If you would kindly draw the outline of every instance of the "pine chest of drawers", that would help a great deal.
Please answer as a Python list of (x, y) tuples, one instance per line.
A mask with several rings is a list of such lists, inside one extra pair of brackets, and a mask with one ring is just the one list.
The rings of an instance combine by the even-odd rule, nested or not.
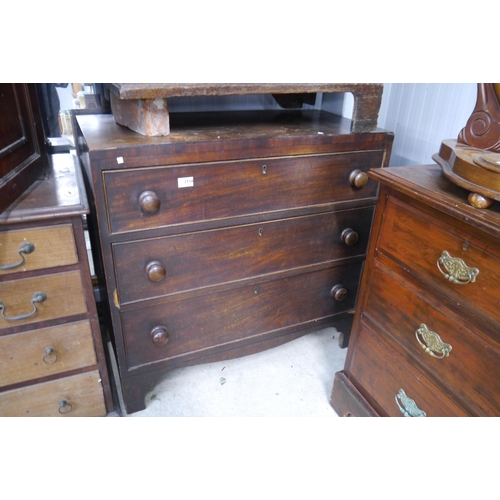
[(47, 178), (36, 182), (23, 196), (0, 215), (0, 416), (105, 416), (112, 408), (112, 398), (94, 298), (82, 220), (82, 215), (89, 211), (81, 174), (72, 155), (63, 154), (51, 156), (51, 167)]
[(498, 382), (500, 371), (500, 210), (498, 203), (487, 210), (474, 209), (467, 202), (468, 192), (448, 181), (437, 165), (412, 167), (399, 167), (370, 172), (370, 176), (382, 183), (374, 224), (344, 371), (336, 374), (331, 400), (334, 409), (341, 415), (368, 416), (500, 416), (500, 393)]
[(393, 135), (380, 131), (351, 135), (349, 121), (324, 112), (294, 112), (170, 115), (171, 135), (159, 138), (146, 138), (117, 125), (111, 115), (78, 116), (78, 148), (95, 204), (95, 234), (99, 236), (102, 259), (102, 270), (108, 295), (123, 397), (127, 413), (143, 409), (145, 395), (164, 372), (176, 367), (239, 356), (269, 348), (335, 322), (351, 323), (360, 274), (364, 262), (378, 186), (365, 175), (368, 170), (383, 167), (388, 164)]

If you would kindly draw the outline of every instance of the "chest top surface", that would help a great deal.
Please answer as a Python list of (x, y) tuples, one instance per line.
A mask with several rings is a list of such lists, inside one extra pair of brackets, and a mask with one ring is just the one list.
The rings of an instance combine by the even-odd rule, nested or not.
[(16, 223), (86, 214), (90, 211), (81, 173), (78, 166), (76, 156), (69, 154), (56, 154), (49, 158), (50, 164), (47, 176), (37, 181), (0, 215), (0, 229), (5, 225)]
[(337, 151), (374, 150), (385, 149), (393, 135), (379, 129), (372, 132), (352, 134), (350, 130), (351, 121), (331, 113), (317, 110), (309, 110), (297, 111), (293, 110), (273, 111), (266, 110), (262, 111), (175, 113), (170, 115), (170, 135), (161, 137), (145, 137), (117, 124), (112, 115), (81, 115), (76, 118), (92, 160), (111, 159), (120, 154), (131, 156), (152, 156), (169, 158), (184, 159), (183, 155), (189, 155), (201, 161), (217, 159), (239, 159), (250, 156), (259, 155), (278, 156), (282, 154), (306, 154)]

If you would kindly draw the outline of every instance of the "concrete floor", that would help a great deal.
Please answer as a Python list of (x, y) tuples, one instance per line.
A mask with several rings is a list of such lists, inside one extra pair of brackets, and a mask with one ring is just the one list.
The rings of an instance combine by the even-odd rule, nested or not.
[(337, 417), (329, 402), (335, 372), (343, 369), (347, 349), (339, 349), (337, 329), (326, 328), (267, 351), (231, 360), (177, 369), (166, 374), (146, 397), (146, 410), (123, 416), (134, 417)]

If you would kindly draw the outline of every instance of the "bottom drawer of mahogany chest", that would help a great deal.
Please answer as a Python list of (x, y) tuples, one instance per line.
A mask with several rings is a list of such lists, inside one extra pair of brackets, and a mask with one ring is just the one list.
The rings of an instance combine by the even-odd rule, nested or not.
[(79, 417), (106, 416), (106, 411), (99, 371), (94, 371), (38, 384), (6, 392), (0, 394), (0, 416), (7, 417), (24, 417), (28, 416), (37, 417), (72, 416)]
[(350, 379), (379, 414), (389, 416), (430, 416), (467, 416), (464, 412), (435, 388), (416, 375), (404, 364), (404, 360), (369, 333), (365, 328), (361, 327), (355, 346), (353, 346), (354, 352), (350, 362), (348, 371)]
[[(362, 261), (280, 279), (270, 280), (184, 299), (171, 300), (163, 304), (121, 313), (124, 340), (128, 365), (131, 368), (196, 352), (206, 355), (206, 350), (215, 347), (232, 345), (246, 339), (257, 338), (276, 331), (325, 323), (335, 315), (353, 309), (355, 304)], [(334, 286), (340, 286), (341, 291), (335, 299), (331, 293)]]

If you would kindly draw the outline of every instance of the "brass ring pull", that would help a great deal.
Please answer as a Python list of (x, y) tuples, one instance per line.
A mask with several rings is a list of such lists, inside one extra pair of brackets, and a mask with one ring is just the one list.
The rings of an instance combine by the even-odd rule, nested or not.
[(32, 296), (31, 304), (33, 305), (33, 310), (29, 313), (17, 316), (12, 317), (8, 317), (4, 315), (5, 307), (4, 303), (0, 301), (1, 317), (8, 321), (14, 321), (26, 319), (36, 314), (37, 312), (37, 308), (36, 303), (40, 303), (45, 301), (47, 299), (47, 295), (43, 292), (35, 292)]
[(52, 364), (56, 362), (58, 358), (57, 354), (53, 348), (51, 347), (47, 347), (44, 352), (44, 354), (42, 358), (43, 363), (46, 364)]
[(18, 253), (21, 258), (22, 259), (18, 262), (12, 264), (8, 264), (1, 266), (0, 265), (0, 270), (8, 270), (13, 269), (22, 265), (25, 261), (24, 254), (28, 254), (32, 253), (35, 249), (35, 245), (29, 242), (22, 242), (18, 250)]
[(426, 417), (426, 413), (419, 409), (414, 400), (408, 397), (405, 393), (403, 389), (400, 389), (398, 393), (395, 397), (396, 402), (402, 414), (406, 417)]
[[(441, 359), (445, 357), (448, 357), (452, 348), (451, 344), (444, 343), (438, 334), (429, 330), (426, 325), (422, 323), (416, 331), (415, 334), (417, 340), (426, 353), (438, 359)], [(423, 341), (419, 338), (422, 337)]]
[(72, 405), (65, 400), (61, 400), (59, 403), (59, 408), (58, 410), (61, 415), (63, 415), (67, 414), (71, 412), (73, 408)]
[(474, 283), (479, 272), (477, 268), (468, 267), (462, 259), (458, 258), (453, 258), (447, 251), (443, 251), (437, 262), (437, 267), (446, 279), (455, 284), (463, 284)]

